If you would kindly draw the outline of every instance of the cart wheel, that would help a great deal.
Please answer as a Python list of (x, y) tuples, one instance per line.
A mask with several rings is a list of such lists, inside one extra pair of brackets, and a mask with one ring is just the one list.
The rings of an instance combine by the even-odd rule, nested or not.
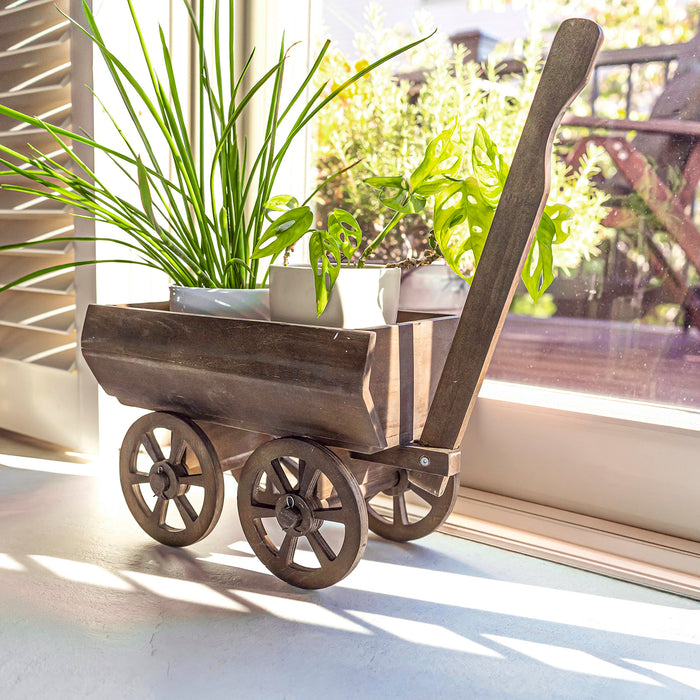
[[(143, 530), (156, 540), (169, 546), (188, 546), (207, 536), (216, 524), (222, 511), (224, 493), (223, 476), (217, 455), (207, 435), (190, 419), (169, 413), (155, 412), (139, 418), (126, 433), (120, 453), (120, 476), (123, 493), (130, 511)], [(170, 445), (167, 460), (164, 454), (164, 447), (169, 441)]]
[(333, 585), (352, 571), (362, 557), (367, 541), (367, 514), (362, 494), (354, 477), (340, 459), (326, 447), (310, 440), (294, 438), (279, 438), (263, 444), (252, 453), (242, 470), (238, 486), (238, 507), (242, 528), (251, 547), (263, 564), (280, 579), (300, 588), (317, 589)]
[[(410, 481), (410, 473), (402, 468), (398, 472), (398, 483), (392, 488), (382, 492), (382, 495), (391, 497), (393, 501), (393, 512), (389, 515), (380, 514), (373, 505), (371, 498), (367, 503), (369, 529), (384, 538), (394, 541), (404, 542), (420, 538), (433, 532), (444, 522), (451, 512), (456, 500), (459, 484), (459, 474), (449, 477), (443, 496), (436, 496)], [(418, 498), (416, 516), (408, 512), (406, 498), (409, 492)]]

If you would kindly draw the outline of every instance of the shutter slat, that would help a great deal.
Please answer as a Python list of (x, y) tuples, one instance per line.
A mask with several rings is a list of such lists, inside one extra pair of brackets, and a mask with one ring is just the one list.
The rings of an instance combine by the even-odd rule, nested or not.
[(75, 354), (75, 331), (67, 334), (41, 333), (31, 329), (7, 327), (0, 326), (0, 355), (7, 359), (40, 364), (46, 366), (52, 366), (68, 370), (72, 367)]
[[(10, 91), (44, 74), (49, 74), (44, 80), (49, 83), (61, 84), (68, 75), (70, 70), (70, 43), (66, 41), (59, 41), (25, 48), (13, 51), (0, 52), (0, 65), (3, 69), (0, 75), (0, 93)], [(61, 68), (60, 72), (55, 72), (57, 68)], [(42, 83), (33, 83), (37, 85)]]
[[(52, 85), (44, 87), (40, 87), (24, 91), (0, 93), (0, 103), (10, 108), (39, 118), (51, 124), (59, 124), (70, 113), (71, 99), (71, 90), (70, 85)], [(18, 132), (25, 129), (11, 129), (18, 124), (10, 118), (0, 115), (0, 131), (7, 131), (12, 130)]]
[(6, 38), (21, 35), (23, 39), (43, 32), (57, 24), (67, 20), (58, 12), (57, 8), (68, 15), (70, 5), (69, 0), (37, 0), (13, 8), (0, 10), (0, 47), (7, 48), (12, 44)]

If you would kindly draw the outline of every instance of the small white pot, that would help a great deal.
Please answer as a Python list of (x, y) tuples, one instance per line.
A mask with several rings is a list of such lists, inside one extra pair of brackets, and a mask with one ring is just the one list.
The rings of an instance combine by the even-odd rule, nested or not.
[(446, 264), (434, 263), (433, 264), (416, 268), (404, 274), (402, 280), (399, 309), (409, 311), (460, 314), (470, 287), (466, 281), (453, 272)]
[(360, 269), (353, 267), (342, 267), (322, 316), (317, 318), (314, 276), (309, 265), (277, 266), (270, 267), (270, 302), (271, 320), (309, 325), (345, 328), (366, 328), (396, 323), (401, 276), (401, 269), (376, 266), (366, 266)]
[(170, 286), (170, 310), (205, 315), (214, 315), (245, 319), (260, 320), (270, 320), (269, 289), (252, 289), (202, 288)]

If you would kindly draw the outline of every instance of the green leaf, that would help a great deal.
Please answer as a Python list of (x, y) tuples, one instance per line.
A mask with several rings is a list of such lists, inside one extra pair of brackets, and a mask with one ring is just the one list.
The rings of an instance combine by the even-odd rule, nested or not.
[(271, 222), (274, 220), (270, 214), (272, 212), (285, 212), (299, 207), (299, 202), (293, 195), (278, 195), (271, 198), (263, 204), (264, 210), (264, 215), (267, 220)]
[(349, 262), (360, 246), (362, 241), (362, 231), (356, 219), (348, 212), (337, 207), (329, 216), (328, 221), (328, 233), (331, 238), (338, 243), (339, 248)]
[(380, 202), (392, 210), (402, 214), (411, 214), (420, 212), (426, 207), (426, 197), (412, 192), (409, 182), (405, 178), (398, 176), (390, 177), (374, 177), (366, 178), (365, 182), (381, 191), (379, 198)]
[(552, 246), (556, 233), (555, 225), (547, 213), (543, 213), (541, 221), (535, 234), (534, 240), (526, 259), (522, 274), (523, 281), (533, 299), (536, 303), (554, 279), (553, 265)]
[(365, 178), (364, 182), (377, 189), (382, 189), (386, 187), (404, 188), (407, 186), (404, 178), (400, 176), (374, 176)]
[(422, 184), (415, 189), (415, 193), (422, 196), (427, 197), (438, 194), (440, 192), (451, 185), (455, 180), (454, 178), (446, 176), (431, 176)]
[(457, 124), (456, 118), (449, 127), (428, 143), (423, 159), (414, 171), (410, 177), (410, 191), (421, 193), (420, 188), (432, 179), (441, 176), (454, 176), (461, 170), (464, 147), (461, 141), (454, 141), (453, 138)]
[(324, 231), (320, 230), (314, 230), (309, 239), (309, 256), (314, 277), (317, 311), (317, 317), (321, 315), (326, 308), (331, 292), (336, 281), (340, 270), (341, 250), (337, 242)]
[(152, 226), (157, 230), (159, 228), (154, 215), (147, 171), (140, 157), (137, 157), (137, 165), (138, 185), (142, 204)]
[(478, 265), (493, 219), (495, 212), (488, 199), (484, 196), (483, 189), (474, 176), (466, 179), (466, 194), (468, 210), (468, 222), (470, 235), (471, 247), (474, 254), (475, 265)]
[(555, 228), (555, 235), (553, 241), (554, 244), (561, 244), (569, 238), (570, 233), (563, 230), (563, 223), (573, 220), (574, 213), (571, 208), (563, 204), (553, 204), (545, 206), (544, 212), (548, 215)]
[(497, 206), (504, 185), (508, 174), (509, 168), (499, 153), (496, 145), (481, 124), (477, 124), (472, 147), (472, 168), (474, 175), (478, 181), (484, 200), (493, 207)]
[(255, 247), (251, 256), (252, 260), (270, 256), (274, 259), (287, 248), (294, 245), (310, 228), (313, 222), (313, 214), (308, 206), (303, 206), (285, 212), (273, 222), (266, 230)]
[(299, 206), (298, 200), (293, 195), (278, 195), (271, 198), (265, 202), (263, 206), (268, 210), (284, 212), (295, 208)]
[(447, 263), (458, 275), (462, 276), (459, 267), (461, 256), (471, 247), (468, 236), (457, 242), (456, 229), (467, 221), (467, 190), (465, 181), (456, 181), (436, 195), (434, 210), (434, 233), (436, 241)]

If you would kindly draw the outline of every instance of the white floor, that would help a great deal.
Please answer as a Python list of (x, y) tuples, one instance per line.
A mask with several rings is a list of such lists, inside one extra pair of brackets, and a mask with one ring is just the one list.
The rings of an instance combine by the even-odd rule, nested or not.
[(221, 522), (206, 540), (182, 551), (153, 543), (135, 524), (122, 501), (115, 464), (80, 464), (30, 446), (0, 440), (0, 698), (310, 698), (700, 698), (700, 603), (439, 534), (406, 546), (371, 538), (364, 559), (350, 576), (331, 589), (309, 592), (293, 589), (265, 572), (244, 544), (235, 508), (235, 481), (226, 477), (227, 498)]

